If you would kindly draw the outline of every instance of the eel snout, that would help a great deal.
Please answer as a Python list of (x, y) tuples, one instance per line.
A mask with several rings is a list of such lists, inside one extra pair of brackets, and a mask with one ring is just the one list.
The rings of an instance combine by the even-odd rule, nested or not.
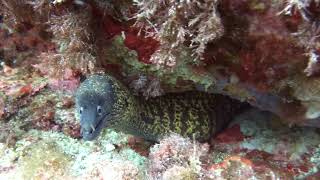
[(109, 115), (109, 113), (106, 114), (101, 116), (99, 115), (92, 119), (93, 118), (86, 118), (86, 116), (82, 116), (82, 119), (80, 123), (81, 127), (81, 135), (84, 140), (93, 140), (99, 135), (102, 130), (106, 125), (106, 121), (110, 118)]
[(93, 140), (95, 137), (96, 129), (94, 125), (90, 123), (85, 123), (87, 124), (82, 124), (81, 127), (81, 136), (82, 136), (84, 140)]

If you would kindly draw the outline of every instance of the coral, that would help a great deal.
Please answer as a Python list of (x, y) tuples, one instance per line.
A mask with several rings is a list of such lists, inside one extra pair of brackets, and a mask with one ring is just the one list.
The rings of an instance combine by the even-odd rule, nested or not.
[[(253, 170), (254, 174), (258, 176), (275, 173), (276, 176), (285, 177), (305, 177), (315, 172), (317, 167), (317, 160), (311, 161), (316, 155), (318, 143), (320, 136), (316, 129), (312, 128), (285, 128), (278, 118), (267, 112), (262, 112), (252, 109), (240, 115), (235, 119), (230, 126), (231, 130), (235, 125), (240, 126), (240, 132), (244, 138), (240, 141), (235, 141), (231, 144), (227, 143), (229, 139), (233, 139), (237, 138), (238, 133), (230, 134), (228, 129), (219, 136), (227, 137), (225, 142), (220, 138), (214, 139), (215, 144), (213, 148), (215, 153), (225, 152), (230, 155), (235, 154), (240, 156), (237, 161), (245, 163)], [(226, 157), (223, 163), (213, 165), (214, 170), (222, 168), (230, 169), (225, 167), (229, 161)], [(245, 162), (251, 162), (249, 164)], [(231, 173), (230, 171), (227, 175)]]
[[(113, 146), (119, 146), (126, 143), (126, 137), (113, 131), (107, 130), (104, 135), (99, 138), (97, 142), (86, 142), (73, 139), (60, 133), (40, 132), (33, 132), (33, 136), (38, 137), (43, 137), (44, 141), (54, 141), (57, 143), (57, 147), (63, 152), (68, 155), (74, 157), (71, 161), (71, 166), (69, 169), (69, 175), (73, 177), (86, 178), (90, 178), (107, 177), (107, 173), (112, 173), (115, 177), (119, 177), (127, 175), (137, 175), (141, 176), (143, 172), (145, 158), (140, 156), (132, 150), (128, 149), (123, 145), (121, 149), (117, 149)], [(126, 162), (127, 166), (123, 166), (123, 162)], [(121, 171), (120, 173), (116, 173), (117, 170)]]
[(113, 17), (115, 19), (119, 21), (128, 21), (131, 17), (134, 10), (134, 9), (132, 6), (132, 2), (129, 0), (95, 0), (95, 2), (98, 8), (102, 11), (103, 15), (109, 15)]
[(243, 141), (245, 137), (244, 136), (242, 132), (240, 131), (240, 127), (239, 125), (235, 125), (231, 127), (229, 127), (226, 131), (225, 129), (224, 133), (218, 135), (215, 139), (215, 141), (221, 142), (224, 143), (229, 143)]
[[(31, 74), (28, 69), (20, 68), (15, 69), (11, 69), (10, 72), (4, 73), (6, 72), (0, 72), (1, 74), (0, 83), (1, 97), (5, 104), (3, 114), (3, 119), (8, 118), (14, 114), (22, 107), (26, 105), (32, 101), (32, 98), (46, 87), (47, 83), (46, 79), (41, 77), (37, 73)], [(29, 77), (24, 75), (30, 73)]]
[(10, 147), (14, 146), (17, 140), (24, 134), (26, 130), (24, 128), (26, 123), (17, 121), (15, 122), (10, 122), (8, 123), (0, 122), (0, 128), (1, 132), (0, 137), (0, 142), (4, 145), (8, 147)]
[(2, 50), (1, 51), (3, 54), (3, 64), (13, 67), (24, 65), (28, 65), (39, 62), (38, 55), (42, 52), (53, 48), (53, 43), (49, 42), (46, 36), (40, 30), (36, 28), (29, 29), (22, 33), (20, 32), (10, 33), (5, 30), (0, 29), (0, 37), (1, 41), (0, 46)]
[[(50, 94), (53, 92), (48, 90), (36, 96), (27, 109), (29, 112), (27, 117), (25, 117), (25, 122), (28, 122), (33, 128), (38, 129), (45, 131), (50, 131), (48, 130), (54, 131), (61, 132), (74, 138), (80, 138), (80, 128), (79, 123), (74, 116), (74, 112), (73, 108), (69, 107), (65, 107), (63, 100), (70, 98), (70, 95), (66, 95), (58, 93), (56, 94)], [(69, 101), (64, 103), (70, 103)]]
[[(62, 178), (56, 176), (63, 175), (65, 179), (84, 178), (110, 178), (106, 174), (118, 178), (138, 178), (188, 179), (207, 178), (234, 179), (249, 178), (264, 179), (268, 178), (291, 179), (317, 178), (319, 174), (319, 132), (313, 128), (294, 127), (294, 124), (320, 127), (319, 79), (320, 33), (320, 0), (243, 0), (203, 1), (189, 0), (180, 1), (164, 0), (158, 1), (136, 0), (97, 0), (93, 1), (73, 0), (9, 0), (0, 0), (0, 163), (0, 175), (2, 179)], [(80, 81), (79, 75), (94, 73), (98, 71), (103, 71), (113, 74), (139, 95), (147, 97), (158, 96), (164, 93), (197, 90), (222, 93), (248, 102), (256, 107), (276, 113), (280, 118), (265, 112), (256, 111), (240, 117), (224, 131), (211, 141), (213, 153), (204, 145), (176, 136), (166, 138), (152, 148), (148, 157), (148, 148), (138, 143), (128, 143), (128, 136), (106, 129), (95, 142), (85, 142), (79, 139), (79, 123), (74, 114), (72, 96)], [(288, 122), (289, 127), (281, 122)]]
[(19, 164), (22, 172), (22, 177), (28, 179), (50, 179), (56, 177), (62, 177), (66, 175), (66, 169), (69, 165), (71, 158), (62, 152), (57, 149), (54, 144), (49, 144), (40, 142), (31, 145), (25, 149)]
[(163, 179), (166, 180), (190, 180), (197, 179), (198, 175), (190, 168), (187, 168), (179, 166), (173, 166), (165, 171), (163, 175)]
[(134, 91), (138, 96), (140, 92), (146, 98), (159, 96), (164, 94), (163, 90), (161, 89), (161, 85), (159, 79), (153, 78), (155, 79), (148, 78), (150, 79), (147, 79), (148, 77), (144, 75), (141, 76), (139, 76), (138, 79), (134, 80), (130, 83), (130, 87), (135, 90)]
[(319, 63), (320, 63), (319, 60), (320, 62), (319, 52), (317, 51), (311, 51), (308, 56), (309, 56), (309, 59), (308, 64), (305, 70), (303, 71), (305, 72), (307, 76), (312, 76), (310, 75), (318, 74), (320, 70)]
[(135, 15), (136, 21), (135, 25), (143, 29), (147, 36), (153, 37), (160, 42), (160, 46), (156, 53), (152, 55), (151, 62), (168, 66), (174, 66), (177, 60), (176, 56), (180, 53), (180, 48), (186, 44), (193, 49), (194, 63), (197, 58), (203, 58), (203, 54), (206, 48), (206, 45), (211, 42), (218, 39), (223, 35), (224, 29), (218, 13), (216, 9), (218, 2), (216, 1), (182, 1), (157, 1), (151, 2), (143, 0), (135, 0), (136, 5), (139, 9), (138, 13)]
[(313, 154), (311, 158), (310, 159), (311, 162), (317, 165), (310, 171), (307, 174), (301, 175), (300, 179), (301, 178), (308, 177), (308, 175), (313, 176), (314, 174), (314, 177), (318, 177), (319, 176), (320, 160), (320, 146), (318, 146), (314, 151), (312, 154)]
[(318, 51), (316, 50), (320, 48), (319, 42), (320, 28), (320, 27), (319, 27), (315, 25), (304, 22), (300, 24), (299, 24), (296, 32), (292, 33), (292, 37), (293, 37), (298, 40), (297, 41), (298, 44), (303, 47), (307, 50), (312, 52), (313, 51)]
[[(60, 78), (52, 77), (50, 77), (48, 84), (51, 89), (56, 91), (75, 92), (80, 83), (79, 73), (77, 73), (77, 71), (72, 69), (68, 67), (63, 67), (65, 68), (61, 70), (65, 72), (61, 73), (63, 74), (59, 74)], [(40, 69), (42, 69), (41, 67)], [(47, 68), (46, 70), (48, 70)]]
[(309, 60), (308, 65), (304, 71), (308, 76), (314, 75), (318, 73), (319, 66), (318, 63), (318, 53), (320, 46), (319, 42), (320, 28), (320, 16), (318, 15), (320, 12), (320, 1), (316, 0), (288, 0), (286, 7), (279, 14), (284, 14), (293, 18), (299, 18), (299, 17), (303, 19), (303, 21), (300, 20), (299, 23), (296, 23), (297, 29), (293, 34), (294, 37), (298, 39), (298, 44), (306, 48), (306, 51), (310, 51), (308, 52)]
[(134, 50), (138, 53), (138, 57), (140, 61), (147, 64), (151, 64), (152, 62), (151, 58), (155, 52), (158, 47), (159, 49), (159, 42), (154, 39), (150, 37), (145, 37), (141, 35), (137, 34), (139, 33), (135, 31), (137, 30), (130, 30), (130, 29), (126, 31), (125, 36), (124, 43), (127, 48)]
[[(0, 84), (0, 96), (3, 101), (2, 112), (3, 127), (1, 128), (3, 133), (0, 138), (1, 142), (6, 142), (11, 145), (17, 137), (20, 137), (23, 131), (27, 128), (34, 128), (44, 130), (62, 131), (67, 134), (75, 138), (79, 138), (79, 124), (75, 119), (72, 107), (73, 100), (70, 98), (71, 94), (61, 93), (53, 93), (51, 86), (47, 86), (50, 82), (47, 78), (41, 77), (41, 75), (31, 70), (22, 70), (22, 68), (14, 68), (7, 72), (1, 72)], [(30, 74), (26, 76), (25, 74)]]
[(209, 177), (212, 179), (222, 178), (225, 179), (258, 179), (267, 179), (272, 178), (276, 179), (279, 178), (290, 179), (293, 177), (285, 173), (276, 171), (276, 170), (266, 166), (256, 167), (255, 166), (251, 160), (238, 156), (231, 156), (227, 158), (222, 162), (214, 165), (208, 168), (211, 170)]
[[(257, 132), (245, 133), (248, 136), (256, 136), (256, 138), (251, 140), (250, 139), (246, 140), (242, 143), (243, 148), (250, 149), (254, 148), (263, 151), (274, 154), (280, 154), (278, 155), (288, 156), (288, 159), (295, 160), (300, 159), (303, 155), (303, 154), (307, 152), (308, 147), (311, 147), (317, 144), (316, 142), (319, 137), (316, 133), (312, 132), (298, 130), (298, 129), (294, 132), (288, 129), (283, 128), (283, 130), (276, 131), (271, 129), (263, 128), (267, 131), (259, 131), (260, 136), (256, 135)], [(296, 137), (290, 141), (285, 139), (288, 133), (292, 137)], [(274, 140), (279, 142), (279, 141), (283, 142), (280, 144), (276, 144), (278, 143), (273, 142)], [(248, 128), (243, 125), (242, 128), (247, 130)], [(274, 139), (269, 137), (271, 136), (278, 137)], [(309, 141), (305, 141), (306, 138)], [(263, 125), (258, 125), (261, 126)]]
[(318, 78), (311, 78), (295, 76), (296, 77), (292, 77), (289, 85), (292, 87), (293, 91), (293, 95), (299, 100), (300, 100), (306, 109), (306, 111), (304, 115), (307, 119), (315, 119), (319, 117), (320, 116), (319, 112), (320, 104), (320, 100), (318, 95), (319, 93), (318, 87), (320, 82)]
[[(96, 143), (76, 140), (59, 132), (48, 132), (36, 130), (31, 130), (23, 134), (11, 148), (0, 142), (0, 175), (3, 177), (26, 179), (32, 178), (37, 179), (51, 178), (56, 179), (65, 178), (69, 179), (80, 178), (80, 179), (91, 178), (96, 179), (100, 177), (108, 178), (111, 174), (114, 177), (130, 178), (143, 177), (146, 159), (125, 146), (126, 142), (126, 136), (117, 133), (109, 130)], [(116, 148), (116, 146), (120, 147), (122, 142), (122, 148)]]
[(94, 21), (91, 12), (88, 10), (69, 10), (62, 15), (52, 15), (49, 20), (50, 27), (50, 31), (53, 35), (53, 40), (57, 45), (57, 53), (43, 53), (40, 57), (44, 63), (49, 64), (51, 68), (50, 68), (48, 73), (52, 75), (59, 75), (64, 74), (65, 69), (69, 68), (75, 70), (85, 73), (93, 72), (96, 62), (96, 57), (93, 55), (95, 50), (94, 41), (93, 30), (92, 30)]
[(0, 98), (0, 119), (4, 116), (5, 112), (5, 107), (4, 98), (1, 96), (3, 96), (1, 93)]
[(4, 23), (8, 26), (14, 29), (21, 30), (23, 30), (20, 28), (28, 28), (28, 26), (38, 26), (37, 28), (41, 27), (44, 28), (45, 24), (43, 24), (47, 21), (49, 8), (49, 2), (45, 0), (27, 1), (20, 0), (16, 0), (8, 1), (3, 0), (0, 2), (1, 8), (2, 6), (1, 11), (4, 15)]
[[(72, 92), (79, 84), (79, 74), (90, 74), (99, 71), (113, 72), (140, 94), (147, 97), (158, 96), (164, 93), (191, 90), (199, 90), (223, 93), (251, 103), (256, 106), (273, 112), (288, 119), (291, 124), (305, 124), (305, 111), (309, 112), (307, 117), (316, 117), (318, 106), (316, 102), (304, 102), (297, 96), (291, 94), (296, 91), (290, 84), (291, 76), (310, 76), (317, 78), (318, 71), (319, 27), (319, 0), (291, 0), (278, 2), (269, 0), (257, 1), (234, 1), (230, 0), (220, 1), (162, 1), (150, 2), (143, 0), (129, 1), (125, 0), (117, 1), (112, 0), (108, 1), (23, 1), (15, 0), (10, 2), (2, 1), (4, 18), (0, 32), (1, 45), (2, 49), (0, 54), (7, 70), (16, 66), (33, 67), (40, 71), (43, 76), (50, 76), (49, 87), (55, 90), (64, 90)], [(133, 85), (138, 82), (140, 76), (146, 76), (145, 86)], [(21, 89), (27, 94), (31, 87), (27, 85)], [(269, 104), (276, 104), (277, 107), (270, 107)], [(230, 83), (232, 79), (237, 79), (235, 83)], [(290, 112), (297, 112), (293, 117)]]
[(286, 7), (279, 13), (285, 13), (283, 14), (291, 15), (297, 11), (299, 11), (300, 14), (304, 20), (312, 23), (315, 21), (319, 20), (316, 12), (318, 12), (317, 9), (318, 6), (320, 2), (319, 0), (287, 0), (287, 4)]
[(95, 166), (91, 171), (91, 172), (84, 176), (84, 178), (89, 179), (107, 179), (124, 180), (128, 180), (141, 178), (141, 173), (139, 173), (139, 169), (130, 162), (111, 162), (106, 161), (95, 165)]
[[(206, 144), (201, 145), (196, 142), (192, 142), (188, 139), (183, 138), (176, 134), (172, 134), (172, 135), (160, 141), (160, 144), (156, 144), (150, 151), (149, 158), (150, 159), (148, 172), (152, 179), (164, 179), (170, 177), (176, 177), (179, 179), (183, 179), (183, 177), (187, 179), (194, 178), (201, 178), (201, 164), (202, 158), (207, 155), (209, 149)], [(175, 173), (177, 169), (183, 170), (180, 173), (181, 176), (179, 178)]]
[[(278, 81), (290, 76), (292, 72), (300, 72), (299, 68), (304, 66), (303, 62), (304, 56), (304, 49), (295, 44), (289, 38), (291, 35), (284, 22), (277, 16), (277, 9), (272, 7), (272, 3), (268, 1), (264, 1), (263, 3), (264, 8), (257, 12), (253, 5), (258, 3), (247, 4), (249, 9), (256, 15), (250, 16), (248, 12), (244, 12), (245, 19), (243, 23), (243, 31), (246, 31), (246, 34), (240, 34), (242, 39), (239, 43), (242, 46), (238, 52), (229, 52), (236, 57), (224, 60), (225, 61), (235, 61), (235, 65), (227, 65), (227, 67), (234, 71), (239, 78), (241, 82), (246, 82), (255, 86), (258, 91), (268, 91), (274, 88)], [(224, 47), (228, 50), (230, 47)], [(234, 45), (230, 44), (231, 48)], [(237, 39), (231, 41), (236, 41)]]
[(65, 0), (53, 0), (52, 3), (53, 4), (55, 5), (65, 3), (67, 1)]
[(53, 48), (54, 46), (49, 40), (49, 35), (45, 32), (47, 25), (44, 23), (48, 21), (47, 13), (43, 12), (48, 10), (48, 5), (47, 1), (26, 1), (15, 0), (11, 1), (0, 1), (1, 10), (4, 15), (3, 22), (0, 23), (0, 37), (1, 41), (0, 46), (3, 60), (2, 60), (4, 64), (12, 67), (13, 66), (29, 65), (33, 63), (39, 62), (39, 59), (37, 57), (40, 53), (48, 50)]
[[(105, 54), (106, 54), (108, 58), (108, 62), (121, 65), (122, 69), (121, 70), (128, 73), (128, 75), (143, 74), (145, 75), (155, 83), (157, 83), (157, 79), (161, 79), (161, 85), (160, 89), (149, 87), (153, 84), (151, 82), (145, 87), (142, 89), (142, 93), (146, 95), (153, 95), (161, 94), (162, 90), (164, 92), (166, 91), (161, 89), (164, 83), (167, 87), (179, 87), (180, 91), (187, 90), (191, 90), (194, 86), (195, 83), (200, 86), (203, 86), (205, 90), (214, 85), (215, 85), (215, 78), (205, 71), (201, 71), (191, 66), (189, 66), (187, 62), (179, 62), (175, 67), (170, 69), (164, 68), (159, 68), (150, 64), (146, 64), (139, 61), (137, 57), (137, 53), (129, 49), (124, 45), (124, 41), (122, 36), (115, 36), (111, 44), (111, 47), (105, 50)], [(179, 58), (188, 61), (192, 58), (188, 52), (182, 51)], [(189, 84), (191, 80), (194, 84)], [(111, 70), (115, 68), (113, 66)], [(112, 52), (117, 52), (116, 54)]]
[(10, 177), (20, 177), (18, 176), (22, 173), (19, 173), (16, 171), (17, 167), (16, 163), (15, 165), (14, 163), (17, 157), (17, 153), (12, 149), (9, 149), (4, 143), (0, 143), (0, 173), (2, 178), (5, 179), (10, 179)]

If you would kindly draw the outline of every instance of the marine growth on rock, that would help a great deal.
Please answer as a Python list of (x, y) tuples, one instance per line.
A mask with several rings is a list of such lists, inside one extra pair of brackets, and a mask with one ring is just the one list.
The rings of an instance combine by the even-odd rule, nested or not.
[(319, 179), (320, 157), (319, 136), (320, 118), (320, 80), (320, 0), (312, 0), (152, 0), (0, 0), (0, 179), (242, 179)]

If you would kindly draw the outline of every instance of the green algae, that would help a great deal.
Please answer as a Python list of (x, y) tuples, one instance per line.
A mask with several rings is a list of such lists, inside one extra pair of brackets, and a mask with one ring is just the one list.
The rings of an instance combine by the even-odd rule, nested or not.
[[(274, 121), (279, 120), (269, 113), (263, 112), (259, 112), (254, 110), (237, 117), (238, 120), (242, 119), (241, 128), (241, 132), (246, 136), (256, 138), (246, 139), (241, 143), (241, 147), (248, 149), (255, 149), (267, 152), (272, 154), (276, 154), (284, 149), (283, 145), (278, 143), (281, 142), (285, 143), (285, 149), (289, 156), (290, 160), (300, 160), (302, 155), (308, 151), (309, 147), (313, 147), (319, 144), (320, 136), (313, 128), (298, 128), (300, 127), (292, 128), (280, 126), (278, 128), (271, 125), (275, 123)], [(291, 138), (286, 138), (289, 136)]]
[(211, 158), (212, 163), (216, 164), (219, 163), (223, 162), (229, 155), (228, 153), (224, 152), (219, 152), (221, 151), (217, 152), (215, 151), (213, 152), (212, 152), (211, 156), (212, 160)]
[(145, 162), (146, 162), (146, 158), (142, 157), (136, 152), (133, 150), (129, 148), (126, 148), (122, 150), (119, 154), (124, 157), (135, 165), (138, 166), (144, 166)]
[[(139, 62), (137, 52), (133, 50), (128, 49), (124, 44), (124, 38), (121, 36), (115, 36), (115, 37), (112, 41), (112, 46), (111, 46), (107, 49), (106, 50), (106, 54), (108, 54), (107, 60), (113, 63), (120, 64), (124, 64), (125, 66), (124, 65), (125, 72), (130, 73), (138, 73), (136, 72), (145, 73), (151, 71), (156, 71), (156, 69), (151, 67), (150, 65)], [(118, 53), (113, 53), (116, 52)]]
[(21, 169), (22, 173), (22, 177), (25, 179), (52, 179), (55, 177), (62, 177), (66, 175), (66, 171), (70, 163), (71, 158), (67, 155), (59, 150), (54, 143), (48, 143), (41, 141), (31, 145), (25, 149), (19, 165)]
[[(55, 112), (54, 119), (55, 122), (62, 125), (71, 121), (76, 121), (73, 108), (67, 108), (63, 107), (62, 101), (64, 97), (71, 97), (71, 95), (60, 92), (54, 92), (48, 89), (42, 89), (47, 79), (36, 78), (32, 78), (36, 81), (31, 83), (33, 89), (39, 87), (41, 91), (26, 97), (28, 101), (26, 105), (19, 107), (15, 113), (9, 118), (7, 122), (0, 121), (0, 128), (3, 139), (0, 143), (0, 169), (5, 171), (0, 172), (1, 177), (8, 179), (60, 179), (64, 177), (73, 178), (83, 178), (92, 171), (102, 164), (108, 164), (108, 167), (112, 168), (118, 164), (122, 165), (124, 161), (131, 164), (133, 170), (137, 170), (139, 176), (144, 177), (146, 158), (141, 156), (129, 148), (127, 144), (128, 136), (108, 129), (105, 129), (99, 138), (95, 141), (84, 141), (80, 139), (75, 139), (66, 135), (61, 132), (34, 130), (32, 124), (32, 122), (42, 117), (41, 110), (47, 107)], [(6, 145), (7, 136), (11, 134), (15, 135), (14, 136), (11, 146)], [(3, 92), (2, 94), (6, 99), (7, 97)]]
[(112, 144), (118, 144), (116, 145), (126, 144), (128, 142), (128, 138), (129, 136), (120, 132), (117, 132), (113, 130), (105, 128), (102, 132), (98, 139), (98, 140), (101, 145)]
[[(92, 173), (101, 166), (104, 167), (103, 171), (113, 171), (112, 168), (121, 168), (124, 162), (131, 165), (122, 168), (128, 168), (137, 173), (141, 178), (145, 177), (146, 167), (146, 158), (140, 155), (125, 145), (127, 136), (110, 130), (105, 131), (102, 136), (95, 141), (86, 141), (75, 139), (61, 133), (48, 131), (32, 130), (27, 132), (16, 142), (14, 147), (9, 148), (2, 143), (0, 145), (0, 167), (4, 168), (15, 167), (14, 172), (20, 172), (19, 176), (11, 175), (11, 179), (21, 176), (21, 179), (57, 179), (65, 177), (82, 178)], [(123, 143), (123, 147), (118, 149), (110, 142)], [(5, 173), (0, 173), (2, 176)]]
[(188, 168), (180, 166), (174, 166), (166, 171), (163, 176), (163, 179), (170, 180), (192, 180), (199, 179), (199, 174), (194, 171), (194, 169), (190, 168)]
[(317, 148), (316, 148), (312, 154), (313, 154), (311, 158), (310, 157), (310, 162), (312, 162), (315, 166), (310, 169), (309, 171), (303, 174), (298, 176), (296, 179), (305, 179), (307, 176), (315, 174), (319, 172), (320, 168), (320, 143)]
[(77, 177), (83, 176), (99, 164), (105, 162), (119, 162), (128, 161), (143, 172), (145, 168), (145, 164), (146, 158), (141, 156), (137, 153), (130, 149), (125, 147), (119, 152), (114, 148), (112, 143), (125, 143), (127, 138), (125, 135), (117, 133), (111, 130), (107, 130), (95, 141), (86, 141), (74, 139), (61, 133), (53, 132), (48, 132), (33, 130), (29, 132), (31, 136), (37, 137), (41, 137), (42, 141), (50, 141), (55, 143), (57, 148), (61, 152), (69, 157), (71, 157), (68, 172), (70, 176)]
[(197, 84), (204, 86), (206, 91), (210, 87), (214, 85), (216, 80), (213, 76), (206, 73), (201, 74), (193, 72), (190, 65), (193, 61), (192, 62), (193, 57), (189, 54), (191, 53), (189, 49), (182, 49), (177, 61), (177, 65), (172, 68), (166, 68), (148, 64), (143, 63), (138, 60), (138, 56), (136, 51), (128, 49), (124, 44), (124, 35), (121, 36), (119, 35), (113, 39), (112, 44), (110, 48), (106, 50), (106, 54), (108, 54), (108, 61), (114, 63), (123, 65), (124, 71), (130, 74), (148, 74), (159, 77), (163, 82), (168, 84), (172, 86), (176, 86), (177, 82), (179, 79), (187, 81), (191, 81)]

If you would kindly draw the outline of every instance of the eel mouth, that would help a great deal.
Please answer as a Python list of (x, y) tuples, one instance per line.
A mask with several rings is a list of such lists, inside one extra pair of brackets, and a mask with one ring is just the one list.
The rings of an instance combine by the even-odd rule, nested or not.
[(111, 113), (108, 113), (106, 114), (100, 118), (99, 117), (98, 123), (94, 126), (95, 125), (91, 124), (91, 129), (89, 131), (84, 129), (85, 128), (81, 128), (81, 132), (80, 132), (83, 139), (86, 140), (94, 140), (100, 133), (104, 127), (104, 124), (106, 117), (107, 119), (110, 114)]

